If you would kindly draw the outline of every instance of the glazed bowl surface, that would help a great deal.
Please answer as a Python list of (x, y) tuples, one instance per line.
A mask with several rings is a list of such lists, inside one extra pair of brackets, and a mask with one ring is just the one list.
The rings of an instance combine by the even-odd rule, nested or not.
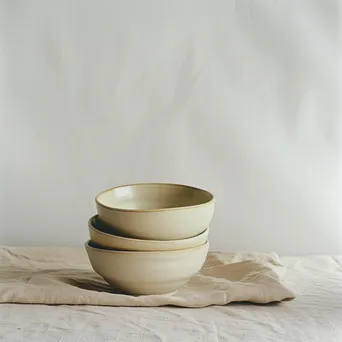
[(100, 192), (95, 199), (99, 218), (104, 223), (110, 228), (125, 236), (143, 239), (160, 240), (179, 240), (193, 237), (205, 231), (209, 226), (213, 216), (215, 204), (214, 197), (211, 193), (205, 190), (185, 185), (178, 184), (158, 183), (143, 183), (139, 184), (125, 185)]
[(178, 240), (148, 240), (125, 237), (116, 232), (112, 229), (110, 229), (98, 219), (98, 214), (89, 219), (88, 228), (91, 241), (97, 245), (109, 249), (133, 251), (161, 251), (187, 249), (205, 244), (208, 238), (209, 228), (194, 237)]
[(117, 251), (105, 249), (96, 245), (89, 240), (85, 246), (91, 264), (95, 272), (105, 279), (112, 287), (120, 290), (127, 294), (138, 295), (153, 295), (171, 293), (175, 291), (192, 277), (198, 273), (204, 264), (209, 248), (209, 243), (207, 242), (203, 245), (192, 248), (174, 251), (143, 252), (129, 251)]

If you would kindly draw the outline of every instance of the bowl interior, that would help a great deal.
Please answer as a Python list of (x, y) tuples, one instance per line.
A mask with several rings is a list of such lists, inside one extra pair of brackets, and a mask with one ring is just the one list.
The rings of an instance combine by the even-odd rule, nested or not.
[(200, 205), (211, 201), (214, 198), (212, 194), (204, 190), (184, 185), (160, 183), (148, 183), (144, 184), (137, 184), (118, 187), (102, 192), (97, 196), (96, 201), (101, 205), (111, 208), (129, 210), (155, 210), (187, 207)]
[(88, 225), (92, 228), (102, 233), (128, 238), (128, 237), (124, 235), (120, 232), (118, 232), (115, 228), (111, 227), (104, 223), (99, 219), (98, 215), (95, 215), (89, 219)]
[(178, 253), (185, 253), (189, 251), (200, 249), (207, 247), (210, 243), (208, 241), (203, 244), (202, 245), (188, 248), (179, 250), (172, 250), (144, 251), (137, 251), (123, 250), (113, 249), (109, 247), (99, 245), (90, 240), (88, 240), (85, 244), (86, 248), (88, 248), (102, 252), (106, 254), (116, 253), (117, 254), (125, 254), (150, 256), (157, 255), (163, 255)]

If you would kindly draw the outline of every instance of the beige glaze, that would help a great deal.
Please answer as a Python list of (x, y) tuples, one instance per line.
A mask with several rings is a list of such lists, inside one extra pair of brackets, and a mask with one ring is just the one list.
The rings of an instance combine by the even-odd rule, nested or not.
[(97, 214), (88, 220), (88, 227), (91, 241), (102, 247), (119, 250), (142, 251), (154, 251), (177, 250), (195, 247), (202, 245), (206, 242), (208, 238), (209, 228), (197, 236), (191, 238), (179, 240), (170, 240), (166, 241), (158, 240), (151, 240), (135, 239), (122, 236), (115, 234), (113, 230), (112, 231), (108, 230), (108, 226), (99, 221)]
[(100, 219), (110, 227), (115, 227), (115, 230), (126, 236), (144, 239), (159, 240), (177, 240), (190, 238), (199, 234), (209, 227), (214, 211), (215, 204), (214, 197), (210, 192), (189, 186), (177, 184), (157, 183), (145, 183), (122, 186), (107, 190), (99, 194), (96, 198), (97, 211)]
[(91, 264), (95, 272), (104, 278), (112, 287), (120, 290), (128, 294), (139, 295), (148, 295), (170, 293), (175, 291), (182, 285), (188, 281), (190, 277), (198, 273), (204, 264), (209, 248), (209, 243), (194, 248), (174, 251), (147, 252), (119, 251), (108, 250), (97, 247), (88, 241), (85, 246)]

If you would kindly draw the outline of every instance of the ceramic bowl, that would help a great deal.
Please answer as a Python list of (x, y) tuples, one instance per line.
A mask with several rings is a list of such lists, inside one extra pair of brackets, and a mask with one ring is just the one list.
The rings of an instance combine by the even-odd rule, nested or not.
[(115, 230), (125, 236), (143, 239), (160, 240), (177, 240), (190, 238), (199, 234), (209, 227), (214, 211), (214, 196), (209, 192), (201, 189), (179, 184), (155, 183), (145, 183), (141, 184), (126, 185), (110, 189), (100, 193), (96, 198), (96, 204), (99, 217), (101, 221), (110, 227), (115, 227)]
[(173, 292), (188, 281), (190, 277), (198, 273), (204, 264), (209, 248), (209, 243), (207, 242), (203, 245), (188, 249), (173, 251), (146, 252), (109, 250), (96, 246), (93, 242), (88, 241), (85, 246), (91, 264), (95, 272), (105, 279), (112, 287), (120, 290), (127, 294), (140, 295), (164, 294)]
[(208, 238), (209, 229), (207, 229), (199, 235), (187, 239), (177, 240), (169, 240), (165, 241), (161, 240), (147, 240), (130, 238), (122, 236), (118, 233), (114, 234), (113, 230), (109, 230), (107, 226), (100, 221), (97, 215), (91, 218), (88, 222), (88, 227), (91, 240), (93, 242), (97, 245), (102, 247), (119, 250), (138, 251), (158, 251), (177, 250), (195, 247), (205, 244)]

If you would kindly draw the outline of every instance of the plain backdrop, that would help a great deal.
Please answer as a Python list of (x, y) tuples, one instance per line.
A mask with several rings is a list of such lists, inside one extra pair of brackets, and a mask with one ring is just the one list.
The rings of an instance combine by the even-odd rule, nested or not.
[(87, 220), (95, 211), (94, 197), (101, 190), (120, 184), (149, 181), (180, 182), (205, 188), (215, 193), (217, 205), (210, 238), (212, 250), (243, 250), (274, 251), (283, 254), (342, 253), (339, 119), (338, 1), (303, 0), (299, 1), (283, 0), (227, 0), (61, 1), (11, 1), (0, 1), (0, 113), (1, 117), (0, 200), (0, 245), (58, 245), (81, 246), (88, 237)]

